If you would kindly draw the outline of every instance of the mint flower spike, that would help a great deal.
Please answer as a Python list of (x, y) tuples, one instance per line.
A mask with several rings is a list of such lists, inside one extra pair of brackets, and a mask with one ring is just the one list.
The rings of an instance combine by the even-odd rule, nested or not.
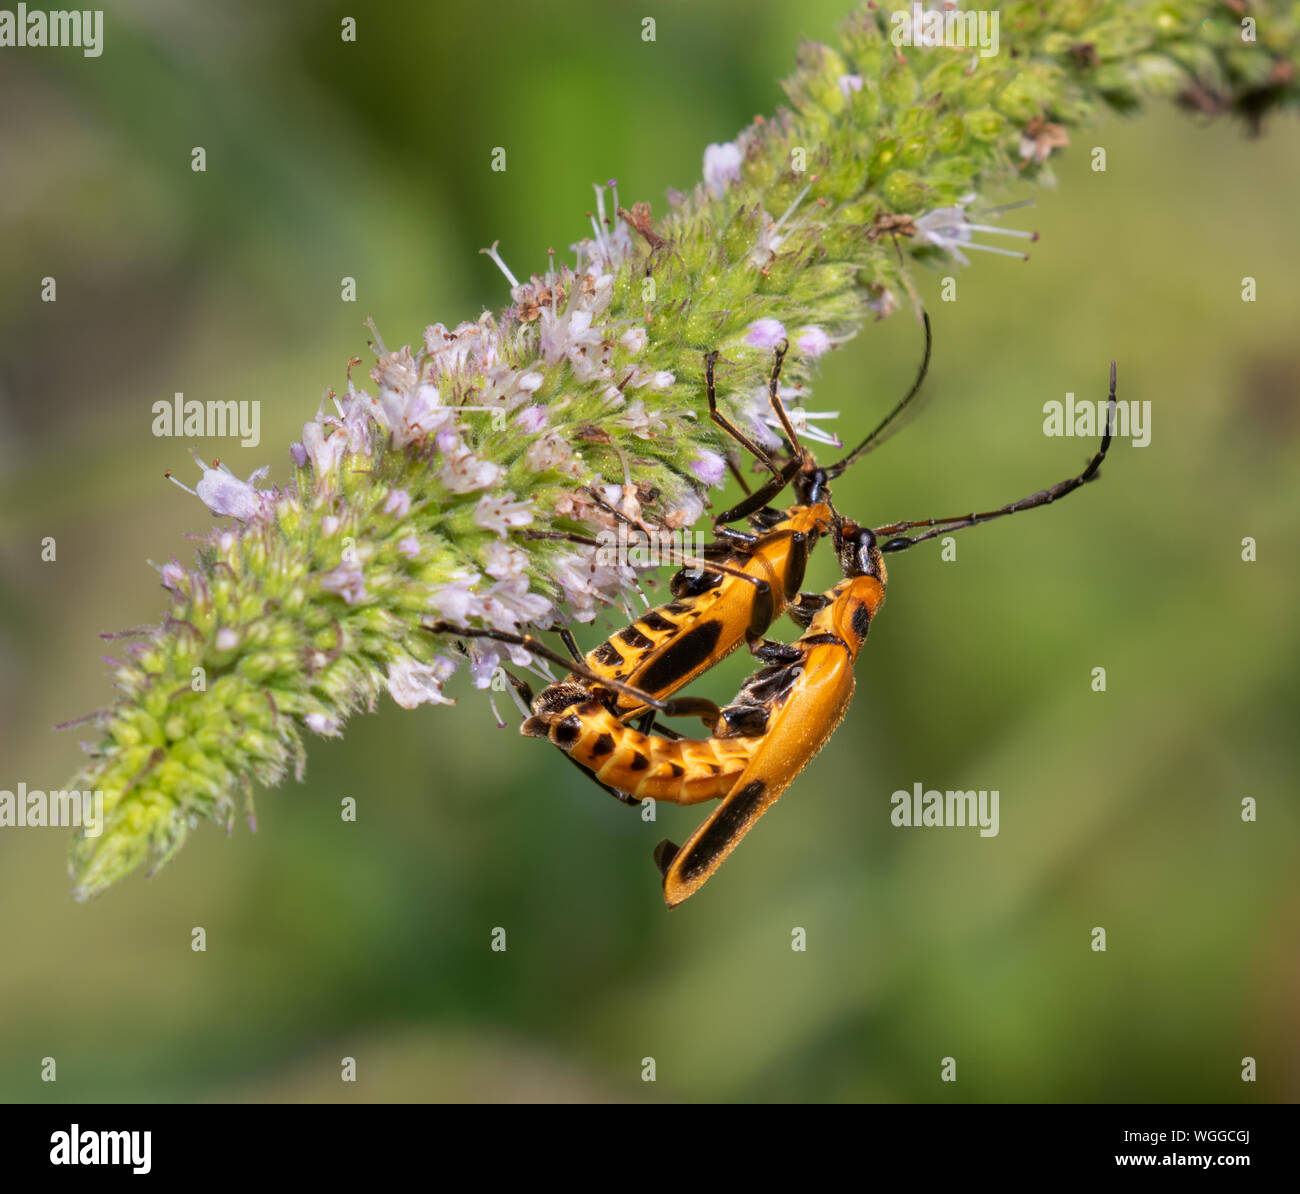
[(845, 21), (841, 49), (806, 44), (786, 88), (791, 108), (703, 151), (703, 180), (656, 221), (647, 203), (620, 206), (615, 183), (597, 185), (591, 234), (570, 247), (575, 261), (520, 280), (494, 245), (485, 252), (503, 273), (511, 302), (499, 315), (426, 328), (421, 342), (389, 350), (375, 329), (369, 381), (329, 392), (291, 450), (292, 476), (265, 488), (266, 466), (242, 480), (214, 462), (190, 491), (221, 521), (202, 540), (192, 568), (172, 559), (158, 569), (171, 607), (158, 624), (134, 633), (114, 675), (118, 700), (93, 718), (100, 734), (72, 788), (104, 792), (103, 833), (74, 838), (70, 861), (76, 897), (88, 898), (140, 866), (165, 864), (203, 819), (232, 828), (241, 794), (251, 819), (251, 790), (305, 769), (305, 734), (338, 735), (353, 711), (373, 709), (385, 690), (401, 708), (449, 703), (448, 682), (466, 664), (473, 685), (487, 689), (501, 659), (532, 667), (526, 652), (482, 644), (467, 658), (421, 628), (434, 618), (513, 631), (584, 621), (643, 602), (635, 570), (547, 532), (598, 533), (624, 519), (683, 530), (702, 518), (706, 489), (723, 481), (729, 444), (702, 414), (703, 352), (719, 351), (719, 401), (760, 442), (777, 445), (766, 384), (774, 343), (789, 340), (781, 393), (812, 440), (836, 441), (805, 403), (812, 366), (829, 350), (895, 310), (918, 262), (967, 264), (967, 251), (1018, 253), (982, 238), (1025, 235), (974, 211), (975, 197), (1011, 180), (1042, 179), (1074, 129), (1107, 105), (1129, 111), (1150, 96), (1172, 96), (1194, 112), (1238, 112), (1255, 126), (1270, 109), (1296, 104), (1297, 20), (1282, 5), (1260, 6), (1251, 41), (1233, 5), (1167, 0), (1157, 6), (1093, 0), (1073, 5), (1004, 4), (999, 55), (940, 45), (895, 46), (888, 14), (865, 6)]

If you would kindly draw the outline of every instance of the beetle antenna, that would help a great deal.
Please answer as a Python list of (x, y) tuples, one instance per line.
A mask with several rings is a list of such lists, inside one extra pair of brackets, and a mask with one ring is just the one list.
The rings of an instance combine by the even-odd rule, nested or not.
[(847, 468), (872, 449), (879, 446), (905, 424), (896, 422), (908, 407), (919, 392), (926, 377), (931, 356), (932, 340), (931, 323), (927, 312), (922, 310), (925, 335), (924, 354), (917, 376), (910, 389), (874, 430), (844, 458), (824, 470), (830, 480), (840, 476)]

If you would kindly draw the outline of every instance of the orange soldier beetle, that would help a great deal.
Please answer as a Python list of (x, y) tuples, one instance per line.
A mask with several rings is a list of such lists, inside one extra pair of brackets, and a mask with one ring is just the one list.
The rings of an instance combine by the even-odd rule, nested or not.
[[(571, 665), (571, 673), (588, 681), (552, 685), (536, 699), (522, 733), (547, 737), (600, 782), (641, 797), (687, 805), (719, 797), (720, 804), (679, 849), (666, 839), (655, 848), (655, 859), (663, 874), (665, 900), (671, 908), (696, 892), (824, 745), (844, 715), (854, 690), (853, 667), (886, 594), (887, 574), (882, 555), (907, 549), (934, 536), (1052, 503), (1095, 478), (1108, 452), (1116, 402), (1116, 369), (1111, 363), (1107, 424), (1099, 448), (1081, 473), (1005, 506), (981, 513), (899, 522), (869, 530), (836, 516), (832, 528), (844, 578), (826, 593), (800, 603), (810, 614), (807, 631), (793, 646), (766, 642), (757, 653), (772, 661), (748, 680), (733, 703), (722, 709), (696, 697), (662, 701), (648, 694), (636, 694), (650, 707), (669, 715), (700, 716), (712, 727), (712, 736), (704, 741), (646, 735), (619, 721), (598, 695), (602, 685), (625, 690), (623, 682), (590, 674), (580, 665)], [(516, 645), (565, 665), (569, 662), (533, 637), (439, 623), (428, 626), (429, 631), (487, 638)], [(923, 533), (910, 536), (899, 532), (919, 529)]]

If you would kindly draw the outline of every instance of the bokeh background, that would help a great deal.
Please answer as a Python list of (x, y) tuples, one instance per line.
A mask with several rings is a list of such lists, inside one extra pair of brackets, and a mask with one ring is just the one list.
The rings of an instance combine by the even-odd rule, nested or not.
[[(1159, 107), (1078, 136), (1034, 208), (1007, 221), (1042, 233), (1029, 264), (982, 256), (958, 276), (957, 302), (939, 302), (938, 276), (921, 278), (938, 338), (926, 413), (836, 489), (843, 507), (876, 522), (1001, 503), (1076, 471), (1093, 444), (1042, 435), (1045, 400), (1104, 396), (1107, 361), (1118, 358), (1121, 396), (1153, 403), (1151, 446), (1117, 444), (1102, 480), (1058, 507), (959, 536), (956, 563), (927, 548), (894, 559), (889, 604), (872, 634), (850, 716), (829, 746), (698, 898), (666, 914), (649, 852), (661, 835), (681, 839), (700, 814), (665, 808), (654, 826), (590, 788), (548, 747), (495, 727), (483, 696), (463, 687), (455, 708), (382, 709), (312, 747), (306, 782), (258, 793), (259, 832), (201, 829), (171, 866), (81, 906), (69, 900), (63, 831), (0, 831), (0, 1100), (1292, 1100), (1300, 1094), (1296, 556), (1299, 507), (1300, 126), (1279, 119), (1260, 140)], [(187, 554), (207, 510), (163, 482), (164, 467), (188, 473), (187, 443), (152, 437), (150, 404), (161, 397), (261, 399), (263, 444), (197, 443), (244, 475), (263, 462), (285, 477), (288, 443), (365, 343), (368, 314), (394, 345), (508, 300), (500, 275), (476, 250), (494, 240), (521, 275), (584, 234), (592, 182), (616, 176), (626, 202), (694, 183), (704, 147), (775, 107), (799, 37), (832, 38), (846, 1), (540, 5), (504, 0), (497, 5), (119, 4), (108, 8), (105, 55), (7, 50), (0, 62), (0, 759), (0, 786), (61, 787), (78, 763), (77, 733), (50, 729), (111, 699), (99, 633), (153, 620), (166, 604), (147, 560)], [(842, 410), (845, 435), (879, 416), (912, 376), (920, 332), (901, 314), (830, 355), (812, 406)], [(889, 794), (916, 784), (1001, 791), (1001, 834), (891, 828)], [(747, 671), (737, 658), (701, 688), (725, 698)], [(341, 43), (339, 21), (359, 17), (359, 43)], [(359, 302), (338, 301), (342, 276), (358, 278)], [(357, 824), (340, 823), (341, 797), (359, 800)], [(359, 1082), (339, 1081), (341, 1057), (357, 1058)], [(939, 1082), (942, 1057), (957, 1058), (958, 1083)], [(1239, 1080), (1245, 1055), (1258, 1058), (1258, 1083)], [(1088, 168), (1093, 144), (1107, 148), (1107, 172)], [(658, 18), (657, 42), (641, 41), (641, 16)], [(57, 539), (57, 563), (40, 562), (41, 537)], [(45, 275), (57, 278), (57, 303), (38, 301)], [(207, 148), (207, 173), (190, 171), (192, 146)], [(505, 174), (488, 169), (495, 145), (509, 150)], [(39, 1081), (45, 1056), (57, 1059), (57, 1084)], [(1089, 948), (1094, 925), (1108, 930), (1107, 953)], [(1258, 278), (1258, 302), (1241, 301), (1245, 275)], [(207, 929), (207, 952), (191, 952), (192, 927)]]

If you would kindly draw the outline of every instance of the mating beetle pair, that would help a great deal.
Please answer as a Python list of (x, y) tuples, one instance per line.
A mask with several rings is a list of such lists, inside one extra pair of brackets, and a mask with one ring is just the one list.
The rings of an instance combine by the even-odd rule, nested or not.
[[(486, 638), (518, 646), (569, 669), (565, 678), (536, 695), (516, 676), (510, 679), (531, 711), (521, 732), (548, 739), (603, 788), (629, 803), (651, 798), (686, 805), (716, 799), (720, 803), (680, 848), (665, 840), (655, 850), (669, 907), (696, 892), (828, 740), (849, 706), (854, 686), (853, 667), (886, 594), (887, 576), (883, 556), (951, 531), (1051, 503), (1096, 477), (1109, 448), (1116, 400), (1116, 366), (1111, 364), (1107, 425), (1098, 450), (1080, 474), (992, 511), (942, 518), (906, 521), (870, 528), (844, 518), (833, 506), (829, 483), (885, 439), (922, 386), (930, 360), (931, 330), (925, 316), (925, 352), (917, 377), (908, 392), (871, 433), (842, 460), (822, 468), (802, 444), (777, 392), (785, 346), (777, 349), (769, 382), (770, 403), (784, 434), (785, 460), (776, 460), (718, 411), (714, 375), (717, 353), (706, 354), (706, 392), (711, 419), (772, 474), (763, 486), (714, 520), (716, 540), (672, 579), (673, 600), (651, 610), (583, 656), (567, 631), (560, 631), (571, 658), (550, 649), (536, 637), (435, 622), (426, 629), (460, 638)], [(762, 664), (728, 706), (674, 694), (727, 656), (743, 642)], [(800, 593), (809, 554), (821, 536), (832, 536), (843, 578), (823, 594)], [(685, 739), (658, 722), (656, 717), (701, 717), (711, 732), (706, 739)], [(763, 635), (783, 612), (806, 630), (793, 645), (771, 641)], [(790, 485), (797, 503), (781, 512), (768, 504)], [(562, 532), (541, 533), (594, 545), (595, 540)], [(750, 532), (730, 525), (748, 518)]]

